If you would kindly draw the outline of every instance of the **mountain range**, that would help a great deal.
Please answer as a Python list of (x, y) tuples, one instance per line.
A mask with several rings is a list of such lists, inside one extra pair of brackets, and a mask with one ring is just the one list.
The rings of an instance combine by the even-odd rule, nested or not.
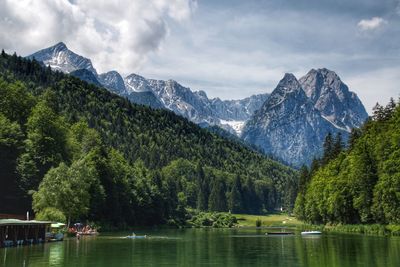
[(197, 91), (193, 92), (190, 88), (184, 86), (173, 80), (169, 80), (165, 81), (161, 80), (147, 79), (137, 74), (133, 74), (123, 77), (116, 71), (110, 71), (99, 75), (93, 66), (91, 60), (73, 52), (62, 42), (51, 47), (43, 49), (27, 57), (33, 58), (49, 66), (54, 70), (58, 70), (75, 76), (90, 83), (98, 85), (100, 84), (111, 91), (119, 95), (127, 98), (132, 102), (149, 106), (153, 108), (165, 108), (173, 111), (177, 114), (185, 117), (191, 121), (205, 127), (213, 125), (217, 125), (226, 130), (239, 135), (246, 120), (248, 120), (255, 110), (259, 109), (267, 98), (269, 94), (264, 94), (254, 95), (244, 99), (238, 100), (222, 100), (218, 98), (209, 99), (204, 91)]
[(29, 56), (48, 65), (53, 69), (68, 73), (95, 85), (100, 85), (117, 94), (127, 98), (132, 102), (156, 108), (163, 108), (168, 109), (204, 127), (216, 125), (240, 137), (247, 142), (261, 148), (264, 152), (295, 166), (303, 164), (309, 164), (312, 158), (321, 154), (323, 141), (328, 132), (335, 134), (340, 132), (345, 139), (352, 128), (361, 126), (368, 116), (363, 105), (355, 93), (351, 92), (336, 73), (325, 68), (311, 70), (303, 77), (298, 80), (293, 74), (286, 74), (271, 94), (265, 93), (238, 100), (222, 100), (218, 98), (209, 98), (204, 91), (193, 91), (173, 80), (162, 80), (148, 79), (137, 74), (133, 74), (123, 77), (116, 71), (99, 74), (93, 66), (91, 60), (77, 54), (68, 49), (64, 43), (60, 42), (54, 46), (39, 51)]

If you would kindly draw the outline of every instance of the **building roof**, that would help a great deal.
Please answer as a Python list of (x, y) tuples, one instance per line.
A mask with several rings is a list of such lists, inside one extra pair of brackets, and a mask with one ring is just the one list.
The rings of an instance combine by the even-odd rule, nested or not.
[(48, 221), (40, 221), (32, 220), (26, 221), (28, 220), (10, 219), (0, 219), (0, 226), (9, 225), (37, 225), (44, 224), (48, 225), (52, 223)]

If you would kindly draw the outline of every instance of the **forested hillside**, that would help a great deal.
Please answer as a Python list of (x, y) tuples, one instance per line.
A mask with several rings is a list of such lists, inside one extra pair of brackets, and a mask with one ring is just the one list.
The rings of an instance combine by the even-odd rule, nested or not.
[(400, 104), (391, 99), (390, 103), (385, 108), (379, 105), (375, 107), (373, 117), (359, 130), (353, 130), (349, 142), (348, 149), (343, 151), (328, 138), (324, 148), (325, 152), (323, 160), (316, 160), (310, 170), (302, 168), (298, 196), (296, 200), (295, 212), (299, 218), (313, 223), (341, 223), (345, 224), (366, 223), (400, 224)]
[(0, 59), (0, 161), (1, 174), (0, 212), (20, 213), (29, 208), (33, 196), (33, 210), (41, 217), (64, 217), (74, 219), (87, 219), (105, 222), (115, 225), (132, 224), (152, 224), (163, 223), (169, 220), (184, 220), (187, 207), (202, 210), (244, 212), (256, 213), (282, 206), (290, 208), (294, 201), (297, 185), (297, 172), (274, 161), (236, 142), (222, 138), (201, 128), (185, 119), (165, 110), (154, 110), (147, 107), (131, 104), (128, 100), (115, 95), (104, 89), (42, 66), (38, 62), (24, 59), (15, 55), (11, 56), (2, 52)]

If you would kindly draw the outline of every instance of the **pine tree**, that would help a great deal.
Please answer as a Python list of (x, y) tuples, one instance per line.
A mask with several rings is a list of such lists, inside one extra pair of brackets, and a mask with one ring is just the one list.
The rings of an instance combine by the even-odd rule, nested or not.
[(379, 103), (375, 103), (377, 104), (373, 107), (373, 117), (372, 115), (373, 120), (377, 121), (381, 121), (385, 119), (385, 113), (383, 105), (382, 107)]
[(310, 175), (310, 171), (308, 170), (307, 166), (303, 165), (300, 170), (299, 172), (298, 193), (295, 203), (294, 212), (296, 215), (300, 220), (304, 220), (306, 219), (305, 206), (305, 196), (307, 188), (307, 186), (311, 177)]
[(356, 128), (352, 128), (348, 141), (348, 146), (350, 150), (354, 148), (356, 142), (359, 138), (361, 135), (362, 134), (360, 129)]
[(257, 198), (257, 196), (255, 190), (255, 186), (252, 178), (248, 177), (247, 176), (243, 192), (243, 199), (245, 211), (251, 214), (253, 214), (258, 213), (261, 207), (260, 202)]
[(362, 223), (371, 223), (373, 219), (372, 209), (373, 199), (373, 190), (377, 182), (378, 178), (376, 164), (375, 160), (372, 155), (367, 146), (366, 143), (362, 143), (362, 145), (360, 145), (355, 158), (354, 170), (356, 174), (354, 178), (355, 186), (355, 191), (354, 206), (358, 211), (360, 219)]
[(393, 98), (394, 97), (391, 97), (389, 102), (386, 106), (383, 111), (384, 112), (384, 116), (385, 120), (387, 120), (391, 118), (394, 113), (394, 112), (396, 108), (396, 104)]
[(212, 183), (210, 197), (209, 195), (209, 200), (208, 207), (210, 211), (216, 211), (220, 212), (222, 211), (226, 211), (227, 207), (226, 207), (225, 186), (225, 185), (222, 179), (214, 178)]
[(231, 188), (228, 206), (229, 210), (233, 213), (238, 213), (243, 212), (243, 203), (242, 188), (241, 179), (239, 175), (236, 175)]
[(197, 186), (198, 190), (197, 197), (197, 209), (200, 210), (207, 210), (208, 208), (208, 190), (209, 192), (208, 184), (205, 177), (204, 171), (200, 163), (198, 163), (196, 167), (197, 179)]
[(310, 172), (309, 170), (310, 176), (314, 174), (321, 166), (321, 160), (317, 158), (314, 158), (312, 161), (310, 168)]
[(333, 154), (333, 148), (334, 146), (333, 141), (332, 134), (329, 132), (325, 138), (325, 140), (323, 146), (323, 156), (322, 161), (324, 165), (328, 163), (332, 158)]
[(341, 133), (339, 132), (338, 132), (335, 138), (334, 143), (332, 150), (332, 158), (336, 158), (342, 151), (344, 146)]

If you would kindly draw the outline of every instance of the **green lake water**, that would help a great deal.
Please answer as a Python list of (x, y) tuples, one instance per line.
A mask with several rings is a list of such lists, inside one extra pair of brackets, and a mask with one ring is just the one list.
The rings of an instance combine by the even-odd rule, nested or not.
[(264, 236), (266, 230), (246, 229), (184, 229), (180, 230), (172, 229), (152, 230), (137, 230), (136, 235), (147, 234), (151, 238), (141, 239), (122, 239), (127, 233), (117, 233), (101, 234), (95, 237), (84, 237), (78, 241), (73, 238), (60, 242), (0, 249), (0, 266), (13, 267), (22, 266), (31, 267), (54, 266), (91, 266), (95, 267), (128, 266), (268, 266), (274, 267), (287, 266), (294, 267), (298, 266), (319, 267), (329, 266), (354, 267), (366, 267), (370, 266), (383, 267), (400, 267), (400, 237), (389, 237), (325, 233), (321, 236), (303, 237), (298, 233), (294, 236)]

